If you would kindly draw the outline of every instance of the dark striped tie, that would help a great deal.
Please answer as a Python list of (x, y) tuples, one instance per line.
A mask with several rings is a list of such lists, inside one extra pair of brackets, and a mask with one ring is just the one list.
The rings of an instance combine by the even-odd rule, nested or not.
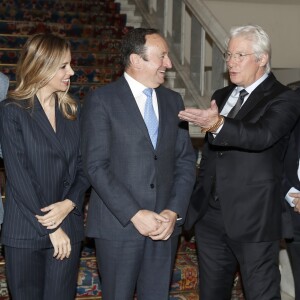
[(241, 89), (239, 97), (235, 105), (230, 111), (227, 116), (227, 117), (232, 118), (234, 118), (240, 109), (243, 103), (244, 99), (245, 96), (249, 94), (248, 93), (245, 89)]

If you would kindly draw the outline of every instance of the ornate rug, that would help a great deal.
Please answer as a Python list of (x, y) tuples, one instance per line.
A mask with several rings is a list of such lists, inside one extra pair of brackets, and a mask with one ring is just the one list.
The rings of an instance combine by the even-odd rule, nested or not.
[[(198, 271), (197, 260), (194, 243), (182, 241), (179, 247), (172, 279), (169, 300), (199, 300), (199, 296), (197, 291), (198, 285)], [(101, 288), (94, 248), (91, 246), (85, 246), (82, 252), (78, 278), (78, 282), (76, 300), (101, 299)], [(2, 256), (0, 256), (0, 300), (10, 300), (5, 277), (5, 264)], [(244, 300), (244, 298), (239, 276), (237, 275), (234, 284), (231, 300)]]

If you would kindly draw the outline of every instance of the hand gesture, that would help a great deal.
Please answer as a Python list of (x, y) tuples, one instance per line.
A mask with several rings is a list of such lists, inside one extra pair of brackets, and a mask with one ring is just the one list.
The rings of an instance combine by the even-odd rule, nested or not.
[(206, 109), (188, 108), (182, 111), (180, 111), (179, 115), (178, 115), (180, 119), (190, 122), (202, 128), (209, 128), (215, 124), (218, 120), (219, 118), (219, 114), (217, 105), (214, 99), (213, 101), (212, 99), (210, 108)]

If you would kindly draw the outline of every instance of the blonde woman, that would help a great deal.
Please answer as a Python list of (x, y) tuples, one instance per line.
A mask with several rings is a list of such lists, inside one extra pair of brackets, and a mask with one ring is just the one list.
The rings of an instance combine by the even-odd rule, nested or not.
[(0, 104), (0, 120), (1, 140), (5, 169), (7, 177), (5, 212), (1, 238), (5, 248), (7, 280), (11, 295), (13, 300), (63, 300), (74, 299), (81, 243), (84, 236), (82, 210), (84, 193), (89, 185), (82, 172), (79, 146), (79, 105), (68, 94), (70, 79), (74, 72), (71, 66), (71, 55), (69, 43), (60, 37), (49, 34), (37, 34), (28, 39), (22, 50), (16, 72), (17, 81), (15, 89), (10, 92), (7, 99)]

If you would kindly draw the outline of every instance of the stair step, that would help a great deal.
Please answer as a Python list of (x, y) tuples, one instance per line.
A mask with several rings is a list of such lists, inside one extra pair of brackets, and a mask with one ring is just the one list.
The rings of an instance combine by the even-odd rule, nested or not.
[(116, 65), (114, 68), (110, 67), (101, 67), (97, 68), (91, 67), (80, 67), (80, 69), (74, 68), (75, 74), (71, 79), (71, 82), (82, 83), (89, 83), (106, 84), (112, 82), (110, 81), (114, 81), (123, 74), (123, 69), (121, 65)]
[[(74, 3), (78, 5), (82, 4), (83, 5), (98, 5), (102, 3), (108, 4), (112, 4), (115, 3), (115, 0), (33, 0), (31, 1), (32, 5), (47, 5), (51, 6), (52, 5), (56, 5), (61, 3), (68, 4), (74, 4)], [(1, 4), (14, 4), (18, 6), (30, 5), (29, 1), (27, 0), (1, 0)]]
[(102, 25), (125, 26), (126, 22), (126, 15), (124, 14), (103, 12), (94, 10), (88, 13), (81, 12), (63, 11), (51, 10), (51, 11), (32, 9), (25, 9), (19, 10), (9, 9), (9, 12), (0, 10), (0, 19), (5, 20), (42, 22), (50, 22), (68, 24), (93, 24)]
[(70, 94), (74, 97), (78, 99), (83, 101), (85, 96), (92, 90), (94, 90), (99, 87), (103, 86), (104, 84), (83, 84), (74, 84), (72, 83), (69, 90)]
[(129, 4), (128, 1), (126, 1), (120, 0), (120, 13), (122, 13), (127, 15), (127, 21), (126, 25), (129, 26), (136, 28), (136, 27), (140, 27), (143, 20), (141, 16), (135, 16), (136, 8), (135, 4)]
[(28, 36), (10, 35), (1, 35), (0, 33), (0, 49), (3, 50), (12, 49), (16, 49), (14, 50), (21, 48), (25, 43), (28, 37)]
[(15, 21), (6, 21), (0, 20), (0, 31), (2, 35), (9, 35), (7, 34), (26, 36), (41, 32), (49, 32), (60, 35), (64, 36), (68, 36), (69, 38), (76, 37), (83, 37), (87, 36), (93, 38), (118, 39), (123, 37), (126, 32), (130, 29), (128, 26), (124, 26), (98, 25), (67, 24), (35, 22)]
[[(100, 66), (96, 67), (92, 66), (86, 66), (88, 67), (83, 66), (77, 67), (75, 65), (74, 70), (75, 74), (71, 78), (71, 83), (83, 84), (87, 84), (91, 83), (96, 84), (106, 84), (114, 81), (123, 74), (123, 68), (121, 64), (115, 64), (114, 68), (107, 66)], [(15, 73), (16, 67), (15, 65), (1, 65), (1, 71), (9, 77), (10, 81), (15, 81), (16, 79)]]
[(124, 14), (127, 14), (128, 17), (134, 16), (135, 10), (136, 10), (136, 6), (134, 5), (122, 3), (120, 5), (120, 12)]
[[(69, 39), (71, 46), (72, 53), (77, 52), (101, 52), (101, 54), (112, 54), (116, 52), (119, 53), (119, 49), (118, 51), (115, 50), (120, 48), (122, 36), (119, 38), (114, 39), (107, 36), (102, 38), (82, 38), (78, 37), (78, 38), (74, 37), (72, 38), (66, 37), (66, 39)], [(0, 35), (0, 51), (3, 50), (10, 51), (15, 50), (19, 50), (25, 43), (28, 37), (24, 35), (21, 36), (17, 35)]]
[(70, 0), (68, 1), (60, 0), (56, 1), (52, 0), (39, 0), (35, 1), (21, 0), (2, 0), (0, 4), (0, 11), (8, 12), (12, 9), (16, 9), (17, 6), (20, 9), (29, 9), (33, 10), (36, 9), (43, 10), (43, 9), (55, 11), (77, 11), (84, 12), (99, 11), (111, 13), (120, 13), (120, 3), (112, 1), (80, 1), (74, 1)]
[(77, 66), (75, 67), (88, 66), (93, 66), (97, 67), (102, 66), (106, 66), (111, 68), (115, 68), (118, 65), (122, 64), (122, 59), (120, 54), (118, 53), (109, 52), (108, 48), (105, 52), (110, 54), (106, 54), (102, 52), (96, 53), (80, 53), (72, 51), (72, 65)]
[[(77, 67), (82, 66), (106, 66), (115, 67), (116, 64), (121, 64), (121, 56), (119, 52), (117, 46), (120, 43), (109, 44), (103, 44), (103, 51), (100, 49), (101, 47), (94, 52), (87, 52), (87, 50), (83, 51), (75, 51), (71, 47), (72, 55), (72, 65)], [(1, 65), (9, 65), (16, 64), (18, 60), (20, 54), (21, 48), (12, 50), (2, 49), (0, 47), (0, 61)]]
[(136, 17), (128, 18), (127, 19), (126, 26), (136, 28), (141, 27), (142, 19), (141, 17), (135, 16)]

